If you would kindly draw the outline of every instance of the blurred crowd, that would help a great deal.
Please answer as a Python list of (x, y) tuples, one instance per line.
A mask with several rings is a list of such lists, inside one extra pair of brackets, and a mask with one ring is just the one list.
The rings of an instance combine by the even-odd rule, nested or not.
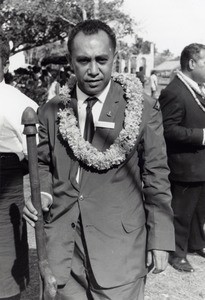
[(48, 66), (44, 67), (34, 65), (34, 66), (30, 65), (25, 68), (20, 68), (16, 69), (13, 73), (9, 72), (5, 73), (5, 82), (12, 85), (22, 91), (26, 95), (32, 99), (40, 105), (47, 101), (49, 93), (51, 86), (55, 84), (55, 85), (62, 86), (66, 83), (67, 79), (70, 77), (71, 71), (70, 66), (62, 66), (59, 68)]

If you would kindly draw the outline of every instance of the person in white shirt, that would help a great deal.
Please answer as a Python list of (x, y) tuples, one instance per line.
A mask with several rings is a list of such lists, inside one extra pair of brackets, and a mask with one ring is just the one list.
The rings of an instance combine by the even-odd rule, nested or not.
[(28, 266), (28, 249), (26, 225), (22, 218), (22, 211), (24, 202), (23, 189), (23, 176), (27, 171), (26, 157), (27, 157), (26, 137), (23, 133), (23, 125), (21, 125), (21, 119), (23, 111), (28, 107), (32, 107), (36, 112), (38, 107), (36, 103), (14, 87), (5, 83), (4, 78), (4, 73), (7, 72), (10, 52), (8, 41), (2, 32), (0, 32), (0, 122), (0, 299), (10, 299), (15, 300), (20, 299), (20, 293), (24, 288), (29, 279)]
[(158, 82), (157, 73), (154, 69), (151, 73), (150, 80), (151, 96), (152, 97), (155, 99), (157, 99), (157, 94)]

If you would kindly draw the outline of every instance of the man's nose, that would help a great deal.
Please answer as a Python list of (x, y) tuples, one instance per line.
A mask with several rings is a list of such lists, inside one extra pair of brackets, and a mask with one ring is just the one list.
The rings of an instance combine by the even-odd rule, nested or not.
[(99, 70), (98, 65), (95, 61), (91, 62), (90, 61), (89, 70), (88, 71), (89, 75), (93, 75), (93, 76), (98, 74)]

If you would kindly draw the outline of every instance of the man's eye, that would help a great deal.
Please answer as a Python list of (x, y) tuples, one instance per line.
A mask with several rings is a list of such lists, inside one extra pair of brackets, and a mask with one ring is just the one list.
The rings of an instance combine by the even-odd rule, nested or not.
[(80, 59), (77, 61), (81, 64), (86, 64), (90, 61), (87, 59)]
[(107, 60), (106, 58), (99, 58), (97, 61), (99, 62), (97, 63), (104, 64), (108, 61)]

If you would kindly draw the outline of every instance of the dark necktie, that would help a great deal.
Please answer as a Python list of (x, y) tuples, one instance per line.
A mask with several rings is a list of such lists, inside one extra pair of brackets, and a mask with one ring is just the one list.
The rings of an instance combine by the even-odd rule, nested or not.
[(94, 125), (92, 112), (92, 108), (94, 104), (98, 101), (98, 98), (94, 97), (90, 97), (86, 99), (87, 104), (86, 111), (86, 117), (84, 133), (84, 138), (85, 140), (90, 142), (91, 143), (93, 138), (94, 132)]

